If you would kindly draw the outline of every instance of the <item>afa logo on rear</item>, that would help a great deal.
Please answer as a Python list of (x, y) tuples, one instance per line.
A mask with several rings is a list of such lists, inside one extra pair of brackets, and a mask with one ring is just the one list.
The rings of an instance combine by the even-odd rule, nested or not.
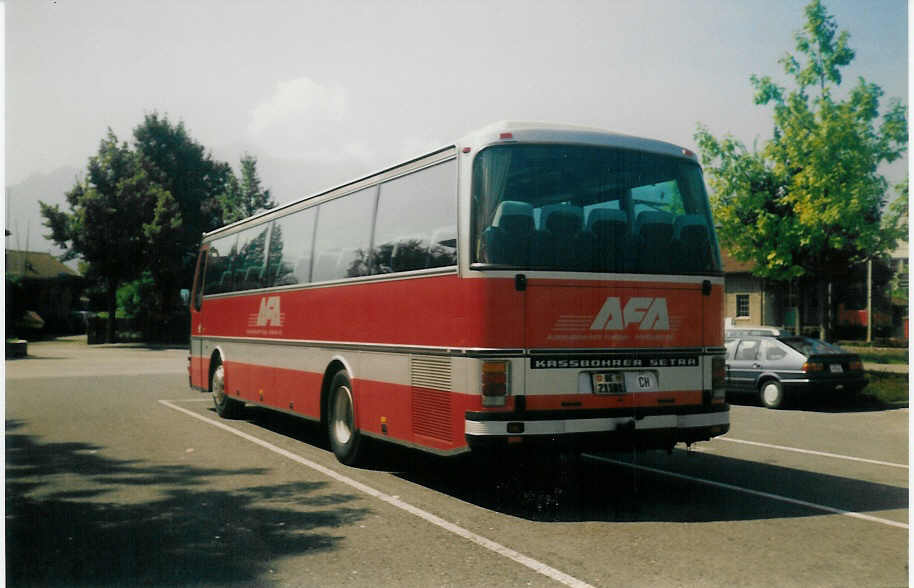
[(670, 324), (666, 298), (658, 297), (633, 297), (627, 300), (623, 308), (620, 297), (608, 297), (590, 325), (590, 331), (621, 331), (634, 324), (638, 324), (638, 330), (645, 331), (666, 331), (670, 330)]

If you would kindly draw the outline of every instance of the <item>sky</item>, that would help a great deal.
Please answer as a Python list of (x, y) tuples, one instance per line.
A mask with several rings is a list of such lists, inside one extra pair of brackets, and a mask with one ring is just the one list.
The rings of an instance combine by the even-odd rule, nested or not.
[[(257, 157), (260, 178), (279, 203), (292, 200), (451, 142), (498, 119), (572, 123), (665, 140), (694, 149), (696, 124), (703, 123), (716, 135), (732, 134), (749, 146), (771, 136), (771, 108), (754, 105), (750, 74), (767, 75), (786, 83), (778, 59), (794, 48), (793, 33), (802, 27), (804, 0), (527, 0), (370, 0), (235, 1), (231, 0), (8, 0), (5, 4), (5, 170), (7, 228), (14, 231), (12, 247), (58, 251), (42, 240), (37, 199), (61, 203), (109, 127), (128, 143), (146, 113), (158, 112), (183, 123), (192, 137), (237, 171), (244, 152)], [(908, 8), (906, 0), (825, 0), (826, 7), (849, 37), (857, 58), (844, 71), (845, 87), (861, 76), (883, 88), (886, 96), (908, 101)], [(884, 170), (893, 183), (905, 177), (907, 159)]]

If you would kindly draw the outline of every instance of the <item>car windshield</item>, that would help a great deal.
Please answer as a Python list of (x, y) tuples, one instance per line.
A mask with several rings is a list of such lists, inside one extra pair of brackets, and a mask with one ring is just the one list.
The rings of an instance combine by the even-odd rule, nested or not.
[(472, 196), (472, 261), (476, 270), (485, 266), (566, 271), (671, 274), (719, 274), (721, 265), (700, 167), (691, 160), (634, 150), (588, 146), (552, 145), (501, 145), (487, 148), (476, 157), (473, 169)]
[(818, 339), (803, 337), (781, 337), (779, 340), (806, 356), (828, 354), (839, 354), (846, 353), (840, 347), (825, 342)]

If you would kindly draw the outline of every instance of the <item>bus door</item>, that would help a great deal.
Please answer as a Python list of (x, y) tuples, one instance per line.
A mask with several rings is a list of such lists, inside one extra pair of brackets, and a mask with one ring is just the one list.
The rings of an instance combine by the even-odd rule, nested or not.
[(208, 245), (203, 245), (198, 257), (196, 268), (193, 288), (191, 293), (190, 316), (190, 352), (191, 356), (190, 367), (190, 376), (191, 386), (199, 387), (204, 389), (208, 387), (208, 376), (207, 372), (208, 366), (204, 365), (203, 343), (204, 339), (203, 301), (204, 279), (208, 249)]

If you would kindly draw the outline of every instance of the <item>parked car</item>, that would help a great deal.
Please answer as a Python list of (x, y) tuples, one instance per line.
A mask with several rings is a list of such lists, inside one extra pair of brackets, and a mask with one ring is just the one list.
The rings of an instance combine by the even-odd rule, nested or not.
[(860, 358), (857, 354), (847, 352), (835, 345), (816, 339), (798, 336), (750, 335), (730, 336), (726, 338), (727, 357), (727, 394), (756, 394), (762, 404), (769, 408), (778, 408), (783, 406), (792, 398), (815, 393), (851, 396), (860, 391), (867, 383)]

